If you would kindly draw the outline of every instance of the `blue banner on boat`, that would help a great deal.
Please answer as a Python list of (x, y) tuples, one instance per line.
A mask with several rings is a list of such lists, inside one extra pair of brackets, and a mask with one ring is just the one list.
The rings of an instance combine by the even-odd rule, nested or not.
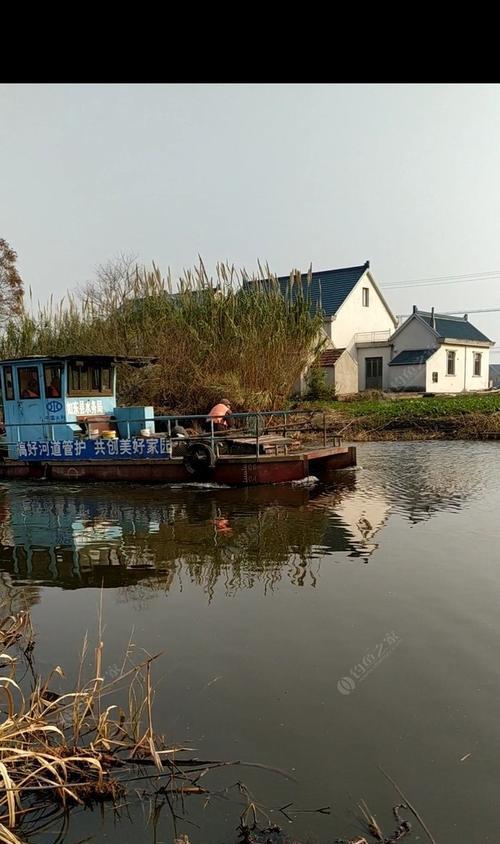
[(18, 457), (25, 460), (58, 460), (148, 459), (171, 458), (171, 442), (166, 438), (152, 437), (143, 439), (135, 438), (128, 439), (56, 441), (30, 441), (18, 443)]

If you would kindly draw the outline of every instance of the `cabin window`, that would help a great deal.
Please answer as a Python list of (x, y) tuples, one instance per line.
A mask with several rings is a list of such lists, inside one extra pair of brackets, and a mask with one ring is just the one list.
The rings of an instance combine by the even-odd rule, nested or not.
[(112, 393), (112, 382), (111, 367), (102, 367), (101, 372), (101, 391), (106, 392)]
[(364, 307), (368, 307), (369, 305), (369, 288), (367, 287), (363, 287), (362, 290), (362, 303)]
[(4, 369), (5, 396), (5, 400), (14, 400), (14, 387), (13, 380), (12, 367), (7, 365)]
[(19, 394), (21, 399), (40, 399), (40, 389), (38, 367), (20, 367), (18, 370), (18, 378)]
[(112, 388), (111, 369), (109, 365), (102, 365), (99, 363), (74, 360), (69, 365), (69, 386), (68, 395), (79, 395), (83, 396), (104, 395), (112, 395)]
[(61, 398), (62, 367), (59, 365), (45, 365), (44, 368), (45, 394), (46, 398)]
[(434, 371), (433, 373), (432, 371), (432, 382), (434, 383), (438, 383), (438, 372)]
[(94, 366), (90, 368), (90, 383), (89, 385), (92, 392), (100, 392), (101, 388), (101, 380), (100, 376), (101, 372), (100, 368)]
[(482, 354), (480, 353), (474, 353), (474, 376), (481, 376), (481, 364)]
[(456, 351), (447, 351), (447, 375), (453, 376), (455, 375)]

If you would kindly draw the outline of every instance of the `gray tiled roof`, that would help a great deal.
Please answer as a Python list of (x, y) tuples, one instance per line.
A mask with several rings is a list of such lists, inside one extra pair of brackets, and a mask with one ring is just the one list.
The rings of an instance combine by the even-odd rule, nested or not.
[[(486, 336), (467, 320), (462, 317), (457, 317), (446, 315), (434, 314), (435, 329), (440, 338), (447, 338), (461, 340), (467, 340), (483, 342), (492, 342)], [(431, 313), (421, 311), (417, 311), (418, 316), (426, 321), (432, 328), (432, 317)]]
[(428, 348), (426, 349), (417, 349), (403, 350), (398, 354), (389, 362), (389, 366), (423, 364), (431, 356), (435, 353), (436, 349), (434, 348)]
[[(369, 267), (368, 261), (364, 265), (313, 272), (309, 284), (307, 274), (302, 274), (301, 279), (302, 290), (305, 297), (309, 299), (313, 310), (321, 309), (327, 317), (336, 313), (363, 274)], [(284, 296), (291, 296), (294, 300), (297, 295), (298, 285), (290, 282), (289, 275), (277, 278)], [(254, 282), (248, 281), (244, 284), (250, 284)]]

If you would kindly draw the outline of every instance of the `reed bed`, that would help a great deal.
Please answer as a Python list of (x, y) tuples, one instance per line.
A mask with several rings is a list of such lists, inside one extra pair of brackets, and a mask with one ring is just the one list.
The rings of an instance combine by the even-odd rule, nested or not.
[[(133, 660), (134, 649), (130, 641), (121, 666), (109, 683), (103, 678), (103, 643), (100, 637), (91, 655), (87, 639), (84, 640), (76, 687), (70, 691), (55, 691), (64, 681), (64, 671), (57, 665), (46, 679), (41, 679), (34, 670), (32, 633), (29, 613), (25, 611), (3, 617), (0, 632), (0, 675), (0, 843), (19, 844), (34, 835), (65, 826), (71, 809), (110, 801), (116, 809), (124, 804), (140, 780), (142, 798), (157, 802), (161, 794), (167, 802), (203, 791), (197, 781), (210, 769), (223, 763), (186, 758), (187, 748), (166, 745), (164, 739), (154, 734), (152, 713), (154, 695), (150, 670), (155, 657), (148, 655), (136, 665)], [(83, 677), (90, 658), (93, 667), (88, 680)]]
[(58, 304), (50, 303), (33, 314), (26, 312), (9, 322), (0, 338), (0, 357), (5, 358), (33, 354), (103, 354), (154, 356), (158, 362), (138, 372), (130, 367), (122, 367), (120, 374), (120, 400), (127, 404), (151, 404), (160, 409), (203, 413), (211, 403), (227, 395), (235, 409), (275, 409), (284, 405), (306, 364), (316, 357), (321, 346), (322, 314), (311, 306), (308, 283), (304, 285), (298, 272), (291, 273), (287, 292), (283, 290), (269, 268), (259, 266), (258, 276), (252, 276), (227, 264), (217, 264), (215, 277), (209, 276), (201, 260), (194, 269), (185, 271), (176, 288), (169, 273), (165, 278), (154, 264), (151, 270), (137, 267), (116, 277), (111, 274), (101, 278), (98, 285), (88, 285), (81, 294), (67, 297)]

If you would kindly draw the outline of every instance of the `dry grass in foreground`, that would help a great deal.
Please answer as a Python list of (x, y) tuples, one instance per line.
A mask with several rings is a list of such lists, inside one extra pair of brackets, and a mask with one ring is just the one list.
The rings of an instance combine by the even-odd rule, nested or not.
[[(291, 840), (250, 793), (241, 781), (215, 791), (200, 782), (213, 768), (252, 764), (238, 761), (203, 760), (185, 757), (190, 748), (166, 746), (165, 741), (153, 732), (153, 695), (151, 665), (156, 657), (148, 655), (136, 665), (132, 659), (134, 648), (130, 641), (116, 677), (107, 684), (103, 677), (103, 645), (100, 623), (98, 640), (92, 655), (86, 637), (83, 644), (76, 690), (56, 693), (49, 685), (63, 682), (64, 674), (59, 665), (43, 680), (36, 675), (33, 658), (34, 640), (29, 612), (19, 610), (0, 617), (0, 692), (2, 699), (0, 714), (0, 843), (21, 844), (36, 835), (49, 833), (55, 840), (63, 840), (71, 809), (108, 802), (116, 809), (126, 806), (131, 795), (140, 785), (140, 799), (151, 802), (149, 815), (154, 837), (161, 810), (166, 805), (171, 813), (175, 844), (189, 844), (189, 838), (177, 830), (177, 822), (184, 819), (176, 813), (175, 804), (189, 796), (200, 796), (206, 806), (212, 797), (230, 798), (242, 808), (238, 833), (241, 844), (291, 844)], [(399, 814), (401, 810), (413, 813), (431, 844), (436, 844), (431, 832), (395, 781), (382, 771), (404, 801), (393, 809), (396, 829), (386, 837), (365, 803), (360, 804), (361, 820), (366, 836), (336, 840), (348, 844), (366, 844), (370, 841), (394, 844), (411, 833), (411, 824)], [(330, 806), (309, 810), (293, 810), (290, 803), (274, 810), (291, 823), (293, 817), (306, 811), (330, 815)], [(91, 658), (91, 679), (84, 680), (84, 667)], [(255, 767), (273, 771), (291, 779), (285, 772), (254, 763)], [(115, 700), (127, 699), (127, 706), (109, 702), (112, 695)]]
[[(111, 801), (116, 809), (127, 800), (128, 783), (140, 781), (144, 798), (156, 799), (162, 794), (168, 803), (172, 798), (205, 791), (198, 784), (198, 779), (211, 768), (223, 763), (185, 758), (186, 747), (167, 747), (163, 739), (154, 733), (152, 719), (153, 691), (150, 666), (156, 657), (147, 655), (138, 665), (132, 663), (133, 647), (130, 641), (121, 667), (112, 681), (107, 683), (103, 677), (103, 643), (100, 637), (93, 654), (89, 653), (88, 641), (84, 640), (76, 690), (60, 693), (49, 687), (60, 683), (65, 675), (57, 665), (46, 679), (38, 678), (34, 669), (33, 652), (34, 642), (29, 613), (19, 612), (4, 616), (0, 622), (0, 692), (2, 700), (0, 718), (0, 843), (18, 844), (27, 837), (66, 822), (70, 808)], [(91, 679), (85, 680), (83, 667), (91, 657), (93, 666)], [(112, 702), (111, 698), (128, 701), (125, 706)]]

